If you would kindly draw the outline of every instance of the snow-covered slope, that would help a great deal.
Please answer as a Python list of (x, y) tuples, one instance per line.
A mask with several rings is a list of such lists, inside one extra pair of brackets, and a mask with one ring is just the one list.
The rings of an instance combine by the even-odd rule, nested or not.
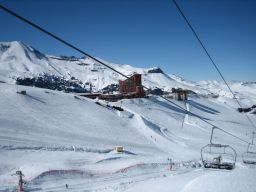
[[(0, 190), (16, 188), (17, 178), (10, 176), (17, 170), (22, 170), (25, 176), (27, 190), (50, 191), (62, 191), (64, 186), (63, 182), (69, 183), (71, 189), (79, 191), (86, 189), (111, 191), (115, 189), (121, 191), (128, 189), (136, 191), (144, 186), (148, 186), (149, 179), (157, 178), (156, 182), (167, 182), (166, 178), (162, 180), (163, 175), (170, 179), (176, 174), (184, 174), (175, 179), (190, 178), (194, 179), (208, 174), (201, 168), (194, 165), (200, 162), (200, 149), (209, 142), (211, 127), (193, 116), (189, 116), (175, 106), (157, 97), (152, 96), (147, 99), (140, 99), (124, 100), (118, 103), (109, 103), (109, 105), (120, 106), (124, 109), (123, 113), (105, 105), (101, 100), (102, 105), (98, 105), (92, 100), (65, 93), (30, 87), (17, 86), (4, 83), (0, 83), (1, 94), (0, 105), (1, 109), (0, 118), (0, 154), (0, 186)], [(253, 129), (248, 123), (244, 115), (237, 112), (235, 108), (225, 105), (220, 101), (210, 98), (190, 98), (187, 105), (190, 111), (197, 114), (225, 130), (230, 132), (243, 139), (248, 140)], [(247, 145), (218, 131), (214, 137), (214, 142), (228, 144), (234, 147), (239, 152), (237, 167), (244, 172), (241, 157)], [(117, 145), (123, 146), (126, 152), (122, 154), (115, 154), (112, 149)], [(172, 158), (175, 163), (173, 172), (168, 171), (168, 158)], [(16, 94), (17, 89), (22, 90), (26, 89), (28, 95)], [(178, 105), (185, 107), (183, 102), (173, 101)], [(134, 185), (142, 181), (142, 186)], [(99, 185), (89, 184), (98, 181)], [(249, 171), (250, 178), (255, 176)], [(255, 117), (251, 115), (254, 122), (256, 121)], [(85, 177), (90, 180), (84, 182)], [(195, 170), (200, 171), (194, 175)], [(176, 186), (175, 189), (183, 188)], [(187, 167), (183, 169), (180, 165)], [(184, 171), (190, 173), (185, 175)], [(121, 174), (125, 170), (125, 175)], [(143, 181), (148, 181), (145, 185)]]
[[(145, 98), (125, 100), (113, 103), (92, 100), (69, 93), (44, 89), (14, 85), (13, 77), (22, 76), (33, 76), (43, 72), (58, 75), (73, 76), (85, 82), (92, 82), (96, 90), (116, 82), (120, 77), (112, 72), (87, 58), (79, 59), (43, 55), (34, 49), (19, 42), (1, 43), (0, 66), (0, 191), (12, 191), (17, 189), (17, 176), (10, 176), (19, 169), (24, 173), (26, 182), (25, 187), (28, 191), (64, 191), (67, 183), (71, 191), (189, 191), (231, 191), (254, 191), (256, 186), (252, 179), (256, 176), (254, 167), (248, 167), (242, 163), (242, 154), (247, 149), (247, 144), (220, 131), (216, 131), (213, 138), (213, 142), (231, 145), (237, 152), (237, 162), (235, 171), (221, 172), (206, 170), (201, 167), (200, 154), (201, 147), (209, 143), (211, 127), (196, 116), (192, 116), (180, 109), (177, 105), (182, 107), (221, 128), (246, 141), (250, 141), (253, 128), (243, 113), (238, 113), (236, 101), (231, 98), (223, 84), (219, 82), (202, 82), (196, 83), (186, 81), (173, 75), (169, 76), (156, 69), (144, 69), (134, 68), (128, 65), (109, 64), (127, 75), (138, 72), (143, 74), (143, 82), (146, 86), (159, 87), (169, 91), (172, 87), (180, 87), (189, 89), (202, 95), (192, 95), (186, 103), (174, 100), (170, 103), (156, 96)], [(245, 105), (251, 106), (256, 100), (256, 90), (255, 83), (232, 83), (231, 87), (237, 92), (239, 100)], [(112, 147), (122, 145), (125, 151), (121, 153), (114, 152)], [(256, 123), (256, 115), (248, 113), (249, 117)], [(169, 171), (169, 158), (173, 161), (173, 169)], [(123, 111), (115, 110), (112, 106), (122, 107)], [(27, 90), (25, 95), (16, 93), (22, 90)], [(211, 93), (220, 96), (212, 98)], [(231, 182), (226, 186), (225, 181)], [(219, 188), (214, 188), (218, 184)]]

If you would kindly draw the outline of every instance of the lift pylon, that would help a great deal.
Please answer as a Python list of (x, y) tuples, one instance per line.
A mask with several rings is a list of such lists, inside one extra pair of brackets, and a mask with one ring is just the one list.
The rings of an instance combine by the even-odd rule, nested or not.
[(19, 179), (18, 186), (18, 192), (24, 192), (24, 190), (23, 186), (24, 182), (22, 177), (24, 177), (24, 174), (23, 176), (22, 171), (16, 171), (16, 173), (11, 176), (16, 175), (17, 175)]

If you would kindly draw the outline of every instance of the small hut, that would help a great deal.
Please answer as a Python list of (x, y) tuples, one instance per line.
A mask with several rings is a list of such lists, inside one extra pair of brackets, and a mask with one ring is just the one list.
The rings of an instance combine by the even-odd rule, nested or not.
[(118, 153), (123, 153), (124, 151), (123, 146), (115, 146), (114, 149), (115, 152)]

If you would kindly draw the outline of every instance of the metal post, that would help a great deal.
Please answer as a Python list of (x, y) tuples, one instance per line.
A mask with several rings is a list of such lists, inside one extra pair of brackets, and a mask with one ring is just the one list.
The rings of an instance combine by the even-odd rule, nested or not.
[(247, 154), (249, 152), (250, 144), (249, 142), (247, 148)]
[[(182, 130), (184, 127), (184, 120), (185, 122), (186, 115), (189, 115), (187, 110), (186, 112), (186, 114), (184, 116), (182, 123)], [(185, 108), (187, 109), (187, 104), (186, 100), (184, 100)]]
[(211, 137), (210, 140), (210, 144), (212, 144), (213, 132), (216, 127), (212, 127)]
[(253, 146), (255, 132), (253, 130), (252, 135), (252, 144)]

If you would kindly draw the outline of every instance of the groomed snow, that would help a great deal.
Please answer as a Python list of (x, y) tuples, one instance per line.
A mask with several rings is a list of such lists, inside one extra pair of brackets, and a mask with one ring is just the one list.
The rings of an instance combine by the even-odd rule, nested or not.
[[(22, 170), (25, 176), (27, 190), (50, 191), (63, 191), (65, 182), (69, 184), (70, 188), (76, 191), (82, 191), (86, 189), (93, 191), (101, 190), (110, 191), (138, 191), (142, 189), (154, 191), (164, 191), (165, 187), (174, 191), (201, 191), (206, 191), (206, 186), (213, 186), (225, 179), (236, 184), (238, 191), (246, 184), (249, 192), (255, 187), (250, 179), (241, 180), (242, 174), (250, 178), (255, 177), (255, 168), (250, 169), (241, 163), (241, 154), (246, 149), (246, 145), (231, 137), (218, 133), (214, 138), (216, 142), (232, 145), (238, 151), (238, 168), (233, 171), (213, 171), (205, 170), (199, 166), (200, 160), (200, 148), (208, 143), (211, 129), (196, 117), (189, 116), (176, 107), (157, 97), (151, 96), (147, 99), (138, 99), (124, 100), (120, 103), (109, 103), (109, 105), (118, 105), (124, 108), (125, 112), (115, 111), (111, 108), (98, 105), (92, 100), (70, 94), (38, 88), (18, 86), (2, 83), (0, 87), (2, 91), (0, 103), (1, 108), (0, 162), (0, 190), (14, 189), (17, 184), (17, 177), (11, 175), (17, 170)], [(199, 115), (228, 131), (244, 139), (249, 139), (248, 135), (252, 130), (243, 114), (237, 113), (236, 109), (222, 103), (215, 99), (191, 98), (187, 103), (190, 111)], [(114, 152), (113, 147), (118, 145), (124, 146), (125, 152), (120, 154)], [(168, 158), (172, 158), (175, 163), (173, 172), (168, 170)], [(26, 90), (28, 95), (16, 94), (17, 90)], [(183, 102), (173, 101), (179, 105), (184, 106)], [(225, 188), (219, 187), (219, 191), (225, 191)], [(182, 122), (185, 117), (184, 123), (182, 128)], [(209, 185), (205, 184), (209, 181)]]

